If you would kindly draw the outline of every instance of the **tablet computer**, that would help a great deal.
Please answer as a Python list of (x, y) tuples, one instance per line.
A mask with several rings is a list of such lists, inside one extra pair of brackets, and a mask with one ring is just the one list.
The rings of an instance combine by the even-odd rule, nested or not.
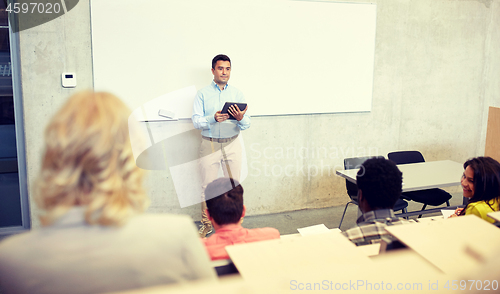
[(223, 114), (229, 114), (229, 119), (235, 120), (235, 118), (229, 113), (228, 112), (229, 107), (232, 105), (236, 104), (240, 110), (244, 110), (246, 108), (247, 104), (248, 103), (242, 103), (230, 102), (226, 102), (221, 111), (222, 115)]

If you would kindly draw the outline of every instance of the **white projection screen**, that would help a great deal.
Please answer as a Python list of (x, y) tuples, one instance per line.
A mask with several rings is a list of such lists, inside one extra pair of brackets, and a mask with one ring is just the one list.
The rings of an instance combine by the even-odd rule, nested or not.
[[(364, 112), (371, 110), (372, 96), (376, 21), (376, 5), (367, 3), (343, 3), (327, 1), (255, 0), (159, 0), (141, 1), (91, 0), (92, 51), (95, 90), (111, 92), (122, 98), (132, 110), (151, 100), (171, 92), (191, 86), (201, 89), (212, 81), (211, 60), (217, 54), (226, 54), (232, 59), (232, 71), (229, 83), (242, 91), (249, 105), (248, 113), (252, 116), (267, 115), (285, 115), (319, 113)], [(185, 111), (178, 113), (179, 118), (190, 118), (190, 107), (185, 107)], [(192, 106), (192, 99), (187, 98), (180, 102)]]

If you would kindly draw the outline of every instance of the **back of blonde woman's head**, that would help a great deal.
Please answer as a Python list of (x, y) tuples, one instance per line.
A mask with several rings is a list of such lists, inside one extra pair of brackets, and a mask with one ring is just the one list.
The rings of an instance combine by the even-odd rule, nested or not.
[(129, 138), (128, 119), (130, 111), (122, 101), (112, 94), (88, 91), (74, 94), (54, 116), (45, 130), (45, 147), (40, 174), (35, 187), (37, 204), (46, 212), (41, 216), (42, 223), (47, 226), (74, 206), (81, 205), (86, 206), (85, 218), (88, 224), (119, 225), (124, 223), (128, 217), (137, 212), (141, 212), (146, 208), (148, 201), (142, 186), (143, 171), (135, 165)]

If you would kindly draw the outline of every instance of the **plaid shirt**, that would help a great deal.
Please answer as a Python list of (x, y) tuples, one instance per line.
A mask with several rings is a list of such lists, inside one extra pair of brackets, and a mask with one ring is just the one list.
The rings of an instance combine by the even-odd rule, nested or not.
[(357, 225), (359, 226), (350, 229), (342, 233), (347, 237), (347, 238), (358, 246), (368, 244), (379, 243), (382, 238), (389, 243), (392, 241), (392, 237), (385, 229), (386, 226), (410, 223), (415, 221), (396, 217), (392, 209), (381, 209), (367, 212), (357, 219)]

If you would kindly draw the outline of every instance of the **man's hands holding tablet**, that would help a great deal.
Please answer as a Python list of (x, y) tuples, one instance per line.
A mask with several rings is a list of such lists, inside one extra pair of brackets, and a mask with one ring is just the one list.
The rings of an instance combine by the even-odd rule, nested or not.
[[(228, 119), (234, 119), (238, 121), (242, 120), (248, 108), (248, 105), (243, 103), (232, 103), (226, 102), (226, 103), (221, 111), (217, 111), (214, 116), (215, 120), (218, 122), (222, 122)], [(242, 111), (239, 106), (239, 105), (245, 107)]]
[(237, 121), (241, 121), (243, 118), (248, 108), (248, 105), (242, 110), (241, 111), (237, 104), (233, 104), (235, 105), (231, 105), (228, 110), (229, 114), (231, 114)]
[(227, 114), (222, 114), (221, 111), (217, 111), (214, 116), (214, 117), (217, 123), (218, 122), (222, 122), (228, 119), (229, 118), (229, 114), (225, 113)]

